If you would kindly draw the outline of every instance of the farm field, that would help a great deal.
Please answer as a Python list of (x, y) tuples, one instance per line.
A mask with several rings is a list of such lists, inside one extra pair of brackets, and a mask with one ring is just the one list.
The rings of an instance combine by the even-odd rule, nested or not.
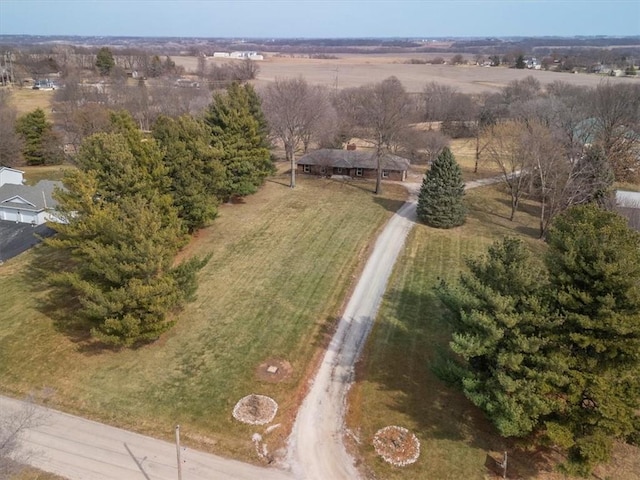
[[(520, 70), (501, 67), (481, 67), (473, 65), (454, 66), (450, 65), (406, 64), (410, 58), (426, 59), (433, 58), (440, 55), (432, 54), (379, 55), (338, 55), (337, 59), (315, 59), (296, 57), (278, 56), (267, 54), (266, 60), (257, 62), (260, 69), (254, 84), (258, 87), (274, 81), (277, 77), (292, 77), (303, 76), (310, 84), (318, 84), (340, 89), (360, 86), (365, 84), (379, 82), (390, 76), (396, 76), (410, 93), (420, 93), (428, 82), (444, 83), (456, 88), (463, 93), (477, 94), (485, 91), (496, 92), (513, 80), (519, 80), (532, 75), (544, 85), (558, 81), (562, 81), (576, 85), (594, 87), (603, 81), (620, 82), (639, 82), (639, 79), (619, 77), (604, 77), (593, 74), (575, 74), (536, 70)], [(176, 56), (171, 59), (193, 73), (197, 67), (197, 57)], [(208, 57), (207, 63), (235, 61)]]
[[(358, 440), (356, 448), (361, 455), (371, 478), (399, 479), (479, 480), (494, 478), (484, 466), (489, 453), (498, 460), (505, 450), (509, 451), (509, 478), (544, 480), (558, 480), (566, 478), (552, 471), (542, 453), (518, 451), (516, 443), (500, 438), (479, 410), (458, 391), (439, 380), (431, 369), (447, 345), (451, 331), (443, 317), (443, 310), (431, 289), (441, 280), (455, 281), (464, 264), (464, 258), (484, 254), (492, 242), (506, 235), (522, 237), (535, 252), (542, 252), (545, 247), (537, 238), (537, 204), (527, 200), (523, 203), (513, 223), (508, 221), (508, 199), (500, 186), (473, 189), (466, 194), (471, 213), (465, 226), (450, 230), (439, 230), (418, 224), (409, 236), (404, 252), (397, 263), (373, 330), (358, 368), (357, 380), (350, 397), (348, 423)], [(421, 455), (416, 463), (403, 468), (392, 467), (377, 456), (372, 445), (372, 439), (377, 430), (389, 425), (403, 426), (416, 434), (421, 443)], [(618, 444), (611, 464), (597, 470), (597, 479), (640, 480), (640, 449)]]
[[(3, 392), (19, 397), (33, 393), (48, 405), (161, 438), (171, 438), (174, 424), (180, 423), (185, 444), (248, 460), (257, 461), (250, 435), (257, 430), (234, 421), (231, 414), (234, 404), (245, 395), (256, 393), (272, 396), (280, 404), (275, 423), (284, 424), (264, 439), (272, 446), (285, 433), (300, 399), (300, 389), (335, 322), (342, 303), (378, 229), (406, 197), (404, 186), (388, 184), (380, 198), (371, 194), (373, 185), (367, 182), (344, 182), (300, 177), (297, 189), (289, 189), (286, 175), (272, 177), (256, 195), (246, 198), (244, 203), (220, 206), (220, 215), (209, 229), (202, 230), (182, 255), (212, 255), (207, 265), (200, 273), (200, 284), (196, 300), (177, 316), (177, 325), (155, 344), (132, 350), (117, 351), (96, 349), (82, 336), (65, 328), (65, 319), (41, 310), (42, 287), (30, 274), (29, 262), (36, 257), (31, 251), (0, 266), (0, 377)], [(285, 367), (278, 384), (263, 375), (260, 365), (276, 362)]]

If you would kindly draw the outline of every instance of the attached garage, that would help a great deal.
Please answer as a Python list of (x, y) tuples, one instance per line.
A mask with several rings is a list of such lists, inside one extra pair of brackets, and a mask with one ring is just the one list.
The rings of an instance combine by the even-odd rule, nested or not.
[(0, 219), (10, 221), (19, 222), (20, 220), (20, 215), (18, 211), (0, 208)]

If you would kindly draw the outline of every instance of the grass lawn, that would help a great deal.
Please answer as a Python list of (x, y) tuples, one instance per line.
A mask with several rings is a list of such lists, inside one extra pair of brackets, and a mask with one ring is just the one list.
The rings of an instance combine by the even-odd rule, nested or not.
[[(385, 185), (385, 195), (377, 197), (372, 194), (373, 183), (300, 178), (297, 189), (290, 190), (285, 175), (271, 178), (259, 193), (238, 204), (221, 206), (219, 217), (210, 228), (203, 230), (187, 249), (187, 254), (212, 254), (209, 263), (201, 272), (197, 299), (176, 317), (177, 325), (152, 346), (118, 352), (95, 350), (83, 340), (64, 332), (64, 320), (61, 325), (37, 307), (42, 292), (35, 291), (25, 273), (33, 254), (27, 253), (5, 263), (0, 269), (0, 381), (2, 392), (17, 396), (46, 391), (48, 405), (170, 440), (174, 425), (180, 422), (185, 443), (246, 459), (256, 459), (250, 437), (257, 428), (242, 425), (231, 418), (232, 407), (242, 397), (252, 392), (272, 396), (281, 406), (273, 423), (287, 424), (293, 416), (314, 357), (334, 324), (345, 297), (380, 226), (400, 206), (406, 194), (401, 185)], [(292, 365), (292, 377), (281, 383), (258, 382), (256, 368), (269, 358), (285, 359)], [(286, 429), (285, 425), (265, 439), (276, 442)]]
[(54, 474), (46, 472), (30, 467), (26, 467), (22, 469), (17, 473), (10, 476), (8, 480), (64, 480), (64, 478)]
[(40, 108), (44, 111), (48, 119), (51, 120), (51, 106), (53, 98), (55, 92), (52, 90), (34, 90), (30, 88), (12, 88), (10, 100), (16, 108), (18, 112), (18, 116), (21, 116), (34, 110)]
[[(400, 479), (477, 480), (492, 478), (484, 466), (487, 453), (497, 458), (509, 449), (510, 478), (563, 479), (550, 472), (541, 453), (517, 453), (513, 444), (501, 439), (479, 411), (461, 393), (438, 380), (430, 368), (448, 343), (450, 331), (442, 316), (441, 306), (431, 290), (440, 279), (455, 280), (464, 264), (464, 257), (482, 255), (493, 241), (505, 235), (515, 235), (525, 239), (535, 251), (542, 252), (545, 246), (537, 238), (537, 206), (526, 199), (512, 224), (508, 219), (508, 199), (498, 186), (472, 190), (466, 193), (471, 212), (465, 226), (450, 230), (438, 230), (418, 224), (411, 233), (405, 251), (397, 263), (375, 325), (358, 369), (358, 381), (352, 391), (348, 423), (359, 438), (359, 450), (369, 471), (377, 478), (388, 480)], [(421, 442), (421, 456), (415, 464), (402, 468), (392, 467), (376, 456), (371, 440), (377, 430), (388, 425), (403, 426), (414, 432)], [(614, 463), (598, 472), (601, 479), (631, 480), (640, 478), (640, 449), (619, 445)]]
[(76, 167), (70, 165), (65, 164), (61, 165), (31, 166), (21, 166), (16, 168), (23, 171), (25, 180), (28, 185), (34, 185), (41, 180), (50, 180), (59, 181), (63, 178), (65, 170)]

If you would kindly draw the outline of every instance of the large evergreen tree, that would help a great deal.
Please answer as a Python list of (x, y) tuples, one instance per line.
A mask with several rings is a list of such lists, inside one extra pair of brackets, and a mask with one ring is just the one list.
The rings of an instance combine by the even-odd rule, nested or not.
[(103, 76), (108, 76), (113, 68), (115, 67), (115, 61), (113, 55), (111, 51), (108, 47), (102, 47), (98, 52), (96, 57), (96, 61), (95, 65), (99, 72)]
[(440, 298), (453, 314), (454, 333), (450, 346), (461, 362), (450, 365), (450, 369), (467, 397), (484, 411), (503, 436), (524, 436), (535, 430), (544, 416), (557, 409), (557, 398), (550, 394), (550, 386), (561, 382), (562, 372), (555, 360), (547, 333), (551, 330), (550, 319), (545, 302), (541, 299), (546, 283), (546, 275), (541, 264), (535, 261), (520, 240), (508, 238), (491, 245), (486, 256), (466, 262), (470, 272), (461, 275), (458, 286), (441, 284), (438, 290)]
[(212, 146), (221, 152), (220, 160), (224, 168), (225, 175), (218, 194), (219, 198), (225, 201), (234, 196), (242, 196), (254, 193), (268, 175), (274, 171), (264, 127), (264, 118), (258, 115), (259, 110), (251, 86), (234, 83), (223, 93), (215, 93), (204, 118), (212, 133)]
[(463, 203), (464, 187), (461, 170), (449, 148), (445, 147), (425, 175), (420, 192), (417, 207), (417, 214), (419, 219), (428, 225), (438, 228), (451, 228), (461, 225), (465, 222), (467, 210)]
[(163, 151), (163, 160), (171, 181), (170, 191), (179, 216), (188, 230), (192, 232), (204, 226), (216, 217), (218, 200), (216, 194), (224, 175), (224, 169), (219, 159), (221, 152), (212, 148), (210, 144), (211, 133), (204, 123), (189, 116), (184, 116), (174, 119), (162, 116), (154, 124), (152, 132), (154, 137)]
[(63, 261), (51, 275), (51, 282), (57, 288), (58, 298), (71, 298), (77, 301), (76, 315), (90, 328), (94, 337), (108, 344), (127, 346), (156, 339), (172, 325), (172, 319), (168, 314), (192, 293), (194, 276), (199, 263), (195, 260), (177, 267), (173, 266), (176, 253), (184, 241), (183, 229), (169, 192), (170, 183), (160, 150), (153, 139), (143, 138), (128, 115), (117, 114), (112, 117), (112, 133), (94, 134), (84, 142), (77, 157), (78, 169), (69, 171), (64, 178), (65, 189), (57, 192), (60, 213), (69, 223), (56, 225), (57, 236), (46, 240), (46, 244), (64, 254), (55, 256)]
[(63, 159), (63, 155), (59, 139), (53, 130), (53, 124), (46, 119), (45, 112), (40, 108), (37, 109), (18, 118), (16, 122), (16, 131), (21, 137), (23, 141), (23, 157), (28, 165), (34, 165), (57, 164), (61, 163)]
[(457, 360), (445, 372), (454, 374), (466, 396), (483, 410), (504, 436), (523, 436), (533, 432), (532, 441), (562, 448), (569, 456), (565, 468), (570, 474), (587, 475), (595, 465), (609, 460), (613, 439), (638, 441), (640, 437), (640, 257), (640, 234), (629, 229), (624, 219), (593, 204), (571, 207), (556, 218), (548, 234), (549, 245), (543, 270), (532, 260), (519, 241), (505, 240), (492, 246), (486, 257), (468, 263), (470, 273), (463, 274), (456, 286), (440, 285), (440, 298), (453, 314), (454, 333), (451, 346)]
[(602, 210), (594, 205), (585, 205), (572, 208), (557, 218), (548, 233), (549, 252), (547, 258), (553, 305), (560, 323), (555, 330), (553, 341), (557, 344), (570, 381), (561, 389), (563, 407), (547, 422), (551, 440), (569, 449), (571, 456), (569, 466), (573, 473), (586, 474), (594, 464), (608, 460), (612, 439), (640, 433), (640, 317), (640, 235), (628, 228), (624, 219), (616, 214)]

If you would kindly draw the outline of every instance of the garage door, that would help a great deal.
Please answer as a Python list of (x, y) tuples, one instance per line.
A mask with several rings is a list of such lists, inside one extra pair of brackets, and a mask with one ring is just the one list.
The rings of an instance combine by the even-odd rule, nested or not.
[(0, 216), (3, 220), (14, 221), (19, 221), (19, 213), (13, 210), (0, 210)]
[(37, 224), (37, 214), (33, 212), (22, 212), (20, 220), (22, 223)]

